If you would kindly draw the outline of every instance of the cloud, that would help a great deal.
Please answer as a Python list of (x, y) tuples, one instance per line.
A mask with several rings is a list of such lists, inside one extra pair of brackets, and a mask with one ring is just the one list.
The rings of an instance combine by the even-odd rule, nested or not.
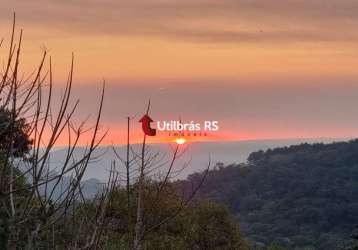
[[(209, 85), (205, 82), (199, 87), (197, 82), (188, 82), (186, 86), (173, 86), (163, 91), (147, 86), (142, 86), (140, 90), (134, 85), (119, 86), (113, 85), (108, 85), (105, 94), (105, 100), (102, 118), (104, 128), (111, 127), (110, 139), (113, 133), (118, 133), (111, 126), (125, 127), (125, 117), (129, 116), (134, 117), (132, 127), (138, 126), (138, 121), (145, 109), (148, 98), (151, 98), (151, 113), (153, 118), (157, 120), (173, 120), (179, 117), (188, 122), (192, 121), (219, 120), (222, 133), (233, 134), (239, 137), (243, 135), (276, 137), (350, 137), (356, 135), (358, 131), (357, 127), (358, 119), (356, 107), (358, 98), (358, 86), (354, 83), (355, 79), (351, 79), (351, 83), (340, 86), (331, 84), (324, 87), (320, 84), (296, 83), (292, 85), (283, 84), (275, 87), (270, 84), (262, 83), (256, 86), (241, 84), (219, 86)], [(99, 86), (75, 85), (73, 91), (73, 95), (81, 95), (81, 101), (79, 107), (79, 112), (83, 117), (87, 117), (89, 110), (95, 110), (97, 106), (99, 97)], [(335, 81), (326, 79), (327, 82), (333, 83)]]
[(159, 0), (124, 0), (120, 1), (112, 0), (69, 0), (65, 1), (35, 0), (20, 1), (0, 0), (0, 22), (10, 21), (12, 11), (17, 11), (19, 23), (29, 23), (44, 28), (57, 30), (73, 35), (149, 36), (183, 40), (193, 42), (226, 43), (255, 42), (338, 42), (358, 41), (358, 32), (355, 27), (358, 23), (358, 2), (351, 0), (283, 0), (270, 1), (254, 0), (222, 0), (218, 1), (208, 0), (189, 1)]

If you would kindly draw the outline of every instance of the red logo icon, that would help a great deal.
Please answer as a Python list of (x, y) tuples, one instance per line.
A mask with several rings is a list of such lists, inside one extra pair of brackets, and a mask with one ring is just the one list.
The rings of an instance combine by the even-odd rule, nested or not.
[(145, 115), (138, 121), (142, 123), (142, 128), (144, 133), (149, 136), (155, 136), (156, 134), (156, 129), (154, 129), (150, 127), (150, 123), (154, 121), (146, 114), (147, 115)]

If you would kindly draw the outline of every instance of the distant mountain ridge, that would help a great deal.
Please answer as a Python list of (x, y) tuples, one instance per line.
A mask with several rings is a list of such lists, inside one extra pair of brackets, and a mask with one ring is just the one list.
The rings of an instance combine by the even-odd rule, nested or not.
[[(319, 142), (328, 143), (343, 139), (334, 139), (325, 138), (321, 139), (288, 139), (266, 140), (233, 141), (221, 142), (197, 142), (183, 145), (183, 147), (188, 147), (183, 156), (176, 162), (175, 166), (178, 170), (186, 161), (191, 161), (190, 166), (184, 170), (177, 178), (184, 179), (190, 174), (203, 170), (207, 166), (209, 159), (209, 154), (211, 159), (211, 165), (213, 166), (218, 162), (222, 163), (226, 165), (245, 162), (250, 154), (255, 151), (298, 144), (306, 142), (311, 143)], [(94, 159), (90, 163), (84, 176), (84, 180), (93, 178), (98, 179), (103, 182), (107, 180), (108, 174), (112, 161), (117, 158), (113, 151), (111, 146), (101, 146), (93, 153)], [(51, 153), (51, 163), (53, 170), (60, 166), (66, 154), (66, 149), (59, 149)], [(149, 144), (150, 150), (166, 155), (166, 159), (170, 158), (171, 149), (168, 144)], [(124, 158), (126, 150), (126, 146), (120, 145), (114, 147), (118, 154)], [(85, 148), (79, 147), (74, 150), (74, 158), (79, 158), (85, 153)], [(124, 171), (124, 168), (117, 159), (117, 167), (119, 171)], [(140, 144), (133, 145), (134, 150), (140, 152)]]

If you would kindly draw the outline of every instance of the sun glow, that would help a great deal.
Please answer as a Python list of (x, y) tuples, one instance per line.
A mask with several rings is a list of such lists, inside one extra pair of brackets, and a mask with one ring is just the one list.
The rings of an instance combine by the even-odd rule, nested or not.
[(186, 141), (186, 139), (184, 138), (179, 138), (175, 139), (175, 142), (180, 145), (184, 144)]

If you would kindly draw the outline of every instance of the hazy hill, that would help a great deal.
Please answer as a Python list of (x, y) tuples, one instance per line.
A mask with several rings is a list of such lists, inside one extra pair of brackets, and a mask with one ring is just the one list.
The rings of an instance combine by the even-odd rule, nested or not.
[[(326, 143), (334, 141), (336, 139), (287, 139), (283, 140), (258, 140), (246, 141), (224, 142), (203, 142), (191, 143), (183, 146), (183, 149), (187, 148), (184, 154), (176, 163), (175, 168), (180, 169), (185, 162), (191, 160), (190, 166), (184, 170), (178, 178), (184, 179), (190, 174), (204, 169), (208, 165), (209, 154), (212, 161), (212, 166), (218, 162), (222, 162), (226, 165), (237, 163), (245, 162), (250, 153), (259, 150), (265, 150), (269, 148), (287, 146), (307, 142), (322, 142)], [(84, 177), (84, 179), (96, 178), (104, 182), (107, 178), (112, 160), (117, 158), (116, 157), (111, 147), (99, 147), (93, 155), (95, 157), (89, 165)], [(55, 151), (51, 155), (51, 166), (55, 169), (64, 161), (66, 153), (66, 149), (60, 149)], [(168, 144), (151, 144), (150, 147), (153, 152), (159, 152), (162, 154), (167, 155), (164, 159), (168, 159), (171, 152), (171, 146)], [(125, 158), (126, 146), (115, 146), (115, 149), (121, 157)], [(85, 149), (79, 146), (75, 151), (74, 156), (78, 158), (85, 153)], [(135, 151), (140, 152), (140, 145), (132, 145)], [(117, 167), (123, 171), (124, 169), (118, 161)]]
[[(211, 158), (211, 167), (214, 167), (217, 162), (227, 165), (245, 162), (250, 153), (257, 150), (263, 150), (278, 146), (283, 146), (305, 142), (331, 142), (335, 139), (287, 139), (285, 140), (259, 140), (231, 142), (203, 142), (193, 143), (182, 146), (184, 152), (183, 156), (176, 161), (175, 168), (181, 169), (184, 163), (190, 160), (191, 162), (190, 166), (183, 171), (177, 178), (184, 179), (190, 174), (203, 170), (208, 164), (209, 154)], [(107, 181), (109, 169), (113, 160), (117, 161), (116, 167), (118, 171), (123, 172), (125, 171), (123, 166), (116, 156), (112, 147), (102, 146), (95, 151), (85, 173), (82, 184), (83, 194), (88, 198), (92, 197), (102, 188), (102, 184)], [(57, 149), (51, 153), (50, 162), (51, 171), (59, 172), (63, 162), (66, 157), (67, 149)], [(171, 148), (176, 145), (162, 144), (149, 144), (151, 152), (159, 152), (163, 155), (165, 155), (164, 160), (170, 160)], [(70, 182), (70, 173), (57, 187), (54, 193), (54, 199), (63, 192)], [(74, 151), (74, 159), (79, 159), (88, 151), (83, 147), (77, 147)], [(114, 148), (119, 155), (124, 158), (126, 154), (126, 146), (115, 146)], [(51, 181), (47, 187), (43, 186), (39, 189), (45, 193), (43, 189), (48, 188), (51, 190), (57, 181)], [(136, 152), (140, 152), (142, 146), (133, 144), (133, 148)], [(27, 169), (24, 165), (22, 168)]]
[[(249, 239), (265, 244), (275, 243), (280, 245), (284, 245), (289, 249), (320, 249), (328, 250), (349, 242), (351, 232), (358, 223), (358, 140), (328, 144), (305, 144), (259, 151), (250, 154), (248, 164), (234, 164), (224, 168), (217, 168), (209, 172), (206, 182), (200, 191), (199, 196), (223, 203), (236, 213), (240, 221), (241, 228)], [(200, 179), (202, 174), (197, 173), (188, 177), (189, 181), (196, 182)], [(190, 189), (192, 184), (187, 185), (188, 181), (183, 181), (180, 186)]]

